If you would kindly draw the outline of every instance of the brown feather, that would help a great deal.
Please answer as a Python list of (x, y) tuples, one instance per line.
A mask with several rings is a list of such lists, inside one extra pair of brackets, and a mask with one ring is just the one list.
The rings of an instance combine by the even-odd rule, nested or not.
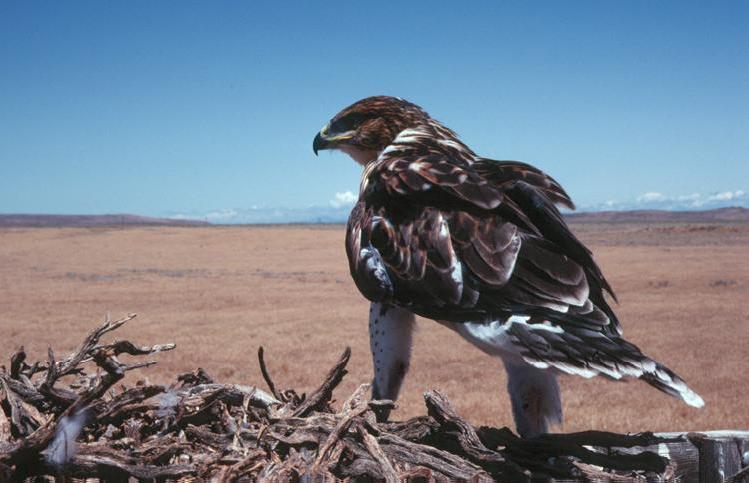
[[(453, 321), (491, 319), (510, 313), (527, 314), (582, 327), (602, 327), (612, 322), (614, 328), (619, 326), (602, 293), (610, 288), (588, 251), (569, 230), (554, 204), (572, 208), (574, 204), (559, 183), (535, 167), (516, 161), (495, 161), (479, 157), (451, 131), (429, 117), (424, 111), (406, 104), (402, 116), (380, 117), (383, 121), (364, 123), (360, 131), (370, 139), (379, 139), (381, 154), (366, 167), (359, 203), (350, 216), (347, 244), (352, 275), (365, 296), (379, 303), (378, 296), (391, 297), (389, 301), (425, 316)], [(351, 108), (337, 119), (366, 119), (391, 108), (386, 99), (375, 98), (371, 103)], [(375, 261), (387, 272), (391, 288), (383, 287)], [(369, 255), (368, 246), (379, 255), (376, 260)]]

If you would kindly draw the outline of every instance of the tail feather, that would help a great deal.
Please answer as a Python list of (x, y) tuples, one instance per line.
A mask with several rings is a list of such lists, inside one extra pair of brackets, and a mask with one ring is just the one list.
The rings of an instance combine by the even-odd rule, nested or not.
[(638, 347), (622, 338), (582, 328), (550, 326), (544, 326), (540, 324), (514, 324), (507, 329), (513, 344), (525, 362), (542, 369), (552, 367), (560, 371), (589, 378), (598, 375), (617, 380), (625, 378), (639, 378), (656, 388), (670, 395), (681, 398), (688, 405), (699, 408), (704, 406), (704, 400), (687, 385), (685, 381), (670, 369), (643, 354)]
[(685, 381), (672, 371), (666, 367), (654, 361), (655, 365), (655, 370), (651, 372), (646, 372), (639, 378), (652, 386), (670, 395), (681, 398), (687, 404), (693, 407), (700, 408), (704, 406), (704, 401), (698, 394), (688, 387)]
[(486, 353), (501, 357), (504, 361), (508, 376), (508, 389), (510, 393), (515, 420), (519, 433), (523, 436), (531, 436), (547, 432), (550, 426), (562, 422), (562, 411), (558, 386), (555, 373), (561, 372), (589, 378), (599, 375), (615, 380), (630, 378), (639, 378), (663, 392), (682, 399), (688, 405), (698, 408), (705, 406), (700, 396), (687, 386), (684, 380), (667, 367), (644, 355), (638, 347), (617, 335), (570, 325), (562, 326), (550, 321), (531, 323), (529, 317), (514, 316), (504, 321), (482, 322), (442, 323), (457, 332), (468, 341)]

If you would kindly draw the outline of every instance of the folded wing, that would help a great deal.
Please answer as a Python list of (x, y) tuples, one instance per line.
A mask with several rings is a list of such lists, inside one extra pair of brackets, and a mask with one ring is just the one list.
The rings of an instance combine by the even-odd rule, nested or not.
[(495, 161), (483, 159), (473, 162), (451, 157), (451, 152), (431, 137), (416, 147), (397, 144), (390, 148), (368, 174), (362, 195), (350, 218), (347, 243), (351, 272), (360, 290), (369, 300), (398, 304), (424, 316), (454, 321), (489, 320), (513, 313), (542, 317), (546, 320), (615, 333), (619, 331), (618, 321), (604, 297), (605, 290), (613, 293), (590, 253), (570, 231), (555, 205), (574, 206), (568, 196), (556, 181), (530, 165), (513, 161)]

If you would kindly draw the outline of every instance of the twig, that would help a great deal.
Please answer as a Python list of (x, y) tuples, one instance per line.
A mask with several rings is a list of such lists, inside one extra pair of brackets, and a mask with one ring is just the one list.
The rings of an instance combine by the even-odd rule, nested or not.
[(286, 402), (277, 391), (274, 383), (267, 369), (264, 359), (264, 349), (261, 345), (258, 349), (258, 359), (262, 376), (264, 380), (274, 397), (282, 402)]
[(328, 373), (322, 385), (314, 392), (298, 407), (293, 411), (292, 416), (297, 417), (304, 416), (321, 405), (330, 401), (332, 397), (333, 390), (338, 386), (347, 372), (345, 368), (351, 356), (351, 348), (347, 346), (336, 364)]
[(132, 314), (112, 322), (108, 315), (103, 324), (89, 334), (79, 348), (70, 356), (63, 361), (59, 363), (56, 369), (60, 377), (71, 373), (92, 351), (102, 336), (109, 332), (116, 330), (137, 316), (137, 314)]
[[(112, 323), (109, 319), (90, 333), (74, 353), (58, 362), (51, 348), (43, 359), (28, 366), (24, 350), (19, 348), (11, 359), (10, 370), (0, 367), (0, 481), (31, 476), (94, 477), (109, 481), (144, 480), (188, 477), (206, 481), (286, 481), (290, 479), (329, 480), (336, 479), (397, 481), (405, 479), (520, 482), (553, 477), (569, 479), (582, 474), (592, 478), (618, 480), (651, 477), (666, 461), (647, 450), (624, 455), (617, 450), (666, 442), (648, 433), (633, 436), (599, 432), (547, 435), (524, 441), (506, 428), (476, 428), (458, 414), (443, 393), (431, 390), (424, 395), (429, 415), (402, 422), (378, 423), (374, 412), (395, 406), (392, 401), (370, 401), (371, 386), (362, 383), (336, 410), (331, 406), (333, 392), (344, 376), (351, 353), (348, 347), (308, 398), (299, 397), (294, 390), (277, 388), (268, 372), (262, 347), (257, 353), (262, 375), (271, 393), (252, 386), (217, 383), (201, 369), (180, 376), (168, 386), (140, 382), (131, 388), (114, 389), (128, 371), (155, 363), (143, 357), (174, 348), (173, 344), (138, 346), (127, 340), (100, 344), (101, 337), (132, 319), (131, 315)], [(50, 443), (64, 426), (63, 419), (84, 410), (88, 418), (76, 443), (77, 453), (66, 451), (62, 468), (46, 460)], [(121, 353), (144, 358), (127, 364), (117, 360)], [(63, 375), (77, 375), (65, 385)], [(605, 448), (602, 452), (590, 450), (591, 445)]]
[(378, 440), (367, 431), (363, 424), (359, 423), (356, 427), (357, 433), (362, 440), (368, 452), (380, 466), (381, 472), (381, 476), (385, 478), (386, 483), (395, 483), (399, 481), (398, 475), (377, 441)]

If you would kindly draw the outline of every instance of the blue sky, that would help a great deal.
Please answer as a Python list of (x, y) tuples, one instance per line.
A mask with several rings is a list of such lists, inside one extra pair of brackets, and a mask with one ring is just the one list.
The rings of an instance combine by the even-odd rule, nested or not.
[(704, 207), (716, 200), (749, 206), (749, 2), (626, 1), (564, 2), (474, 2), (456, 8), (454, 2), (151, 2), (68, 2), (4, 1), (0, 11), (0, 212), (184, 214), (232, 219), (234, 213), (258, 210), (327, 208), (344, 210), (358, 183), (360, 169), (341, 153), (326, 153), (314, 158), (310, 145), (317, 130), (341, 108), (362, 97), (377, 94), (399, 95), (415, 102), (456, 131), (481, 155), (502, 159), (518, 159), (534, 163), (559, 179), (581, 207), (625, 207), (656, 203), (668, 207)]

